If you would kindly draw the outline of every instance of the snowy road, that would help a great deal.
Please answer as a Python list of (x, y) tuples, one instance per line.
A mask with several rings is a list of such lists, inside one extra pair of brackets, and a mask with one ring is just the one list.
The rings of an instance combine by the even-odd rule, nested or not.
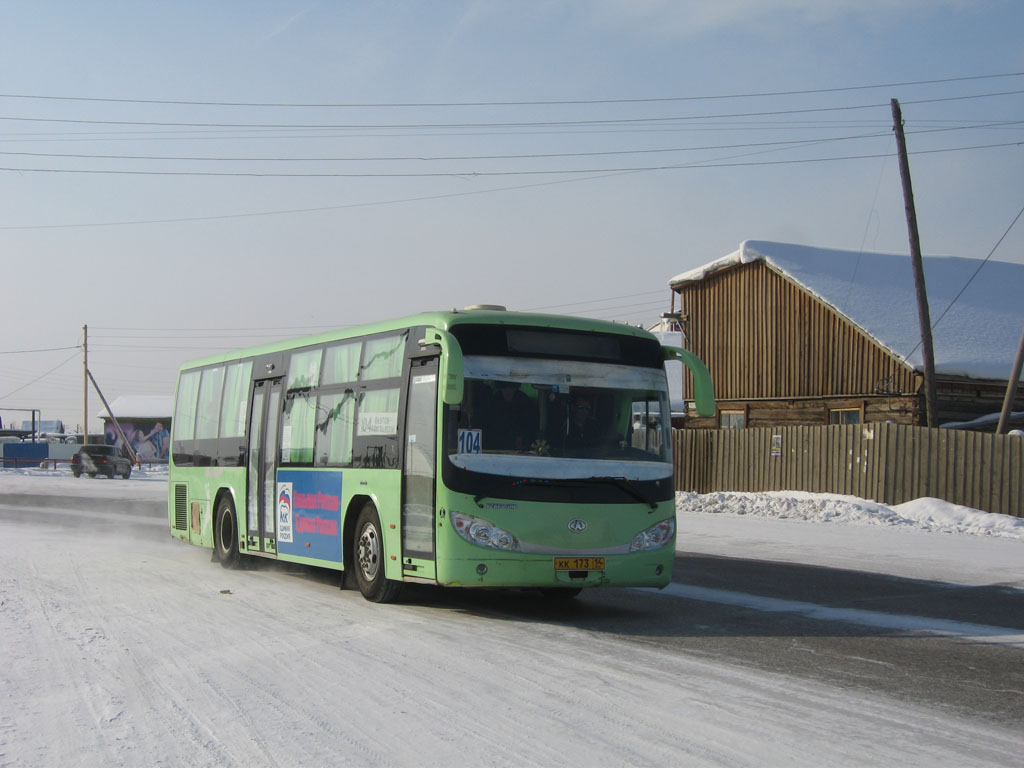
[[(1019, 689), (1024, 648), (821, 621), (798, 613), (640, 591), (589, 593), (567, 608), (520, 595), (496, 596), (419, 590), (411, 602), (383, 607), (365, 602), (357, 592), (338, 590), (338, 575), (280, 566), (232, 573), (210, 563), (209, 552), (178, 543), (167, 534), (161, 482), (139, 479), (60, 486), (60, 494), (88, 487), (91, 498), (29, 501), (0, 484), (0, 766), (578, 765), (1019, 765), (1024, 743), (1019, 719), (984, 715), (986, 698), (946, 706), (943, 679), (910, 681), (925, 655), (962, 661), (968, 653), (1011, 665), (1002, 688)], [(882, 645), (892, 649), (889, 660), (855, 657)], [(680, 589), (698, 587), (683, 571)], [(1020, 689), (998, 694), (1019, 703)]]

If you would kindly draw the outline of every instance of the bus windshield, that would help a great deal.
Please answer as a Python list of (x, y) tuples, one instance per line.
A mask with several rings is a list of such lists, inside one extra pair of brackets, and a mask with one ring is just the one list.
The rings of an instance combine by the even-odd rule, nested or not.
[(666, 378), (663, 370), (603, 363), (492, 356), (466, 356), (464, 364), (465, 384), (462, 404), (446, 407), (444, 443), (448, 461), (459, 470), (513, 478), (556, 479), (611, 477), (637, 481), (659, 480), (672, 476), (671, 429)]

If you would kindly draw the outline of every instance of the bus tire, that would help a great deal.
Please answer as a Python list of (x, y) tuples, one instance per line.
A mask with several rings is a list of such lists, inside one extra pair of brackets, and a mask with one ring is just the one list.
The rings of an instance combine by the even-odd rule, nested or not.
[(230, 496), (225, 495), (218, 504), (215, 515), (214, 528), (214, 549), (216, 558), (224, 568), (235, 569), (239, 567), (241, 556), (238, 543), (238, 532), (237, 517), (233, 503)]
[(367, 503), (360, 512), (356, 524), (352, 555), (353, 569), (357, 585), (364, 598), (372, 602), (382, 603), (393, 602), (398, 596), (401, 584), (385, 578), (385, 554), (378, 512), (371, 503)]

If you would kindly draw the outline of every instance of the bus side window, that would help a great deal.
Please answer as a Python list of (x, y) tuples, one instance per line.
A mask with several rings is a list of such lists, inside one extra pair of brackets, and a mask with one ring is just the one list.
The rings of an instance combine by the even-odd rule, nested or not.
[(355, 404), (355, 395), (350, 388), (342, 393), (321, 396), (318, 404), (315, 429), (316, 461), (317, 466), (332, 465), (350, 466), (352, 462)]
[(399, 459), (398, 444), (399, 398), (401, 389), (396, 388), (374, 389), (365, 391), (358, 397), (356, 420), (356, 432), (354, 444), (354, 466), (365, 468), (397, 468)]
[(315, 399), (308, 391), (299, 390), (287, 393), (284, 408), (282, 437), (280, 449), (282, 463), (301, 464), (310, 464), (313, 458)]

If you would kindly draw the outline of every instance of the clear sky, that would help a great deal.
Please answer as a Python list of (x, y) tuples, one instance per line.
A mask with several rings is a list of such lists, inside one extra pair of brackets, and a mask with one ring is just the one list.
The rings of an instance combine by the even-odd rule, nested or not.
[[(909, 252), (889, 99), (902, 104), (923, 249), (928, 254), (985, 258), (1010, 228), (993, 259), (1024, 262), (1024, 222), (1010, 227), (1024, 199), (1024, 3), (1014, 0), (537, 0), (345, 2), (43, 2), (0, 2), (0, 408), (30, 407), (75, 426), (82, 418), (82, 326), (89, 325), (89, 366), (107, 395), (171, 395), (180, 362), (216, 351), (419, 311), (486, 303), (650, 324), (669, 307), (669, 278), (733, 251), (748, 238), (833, 248)], [(90, 393), (90, 429), (101, 403)]]

